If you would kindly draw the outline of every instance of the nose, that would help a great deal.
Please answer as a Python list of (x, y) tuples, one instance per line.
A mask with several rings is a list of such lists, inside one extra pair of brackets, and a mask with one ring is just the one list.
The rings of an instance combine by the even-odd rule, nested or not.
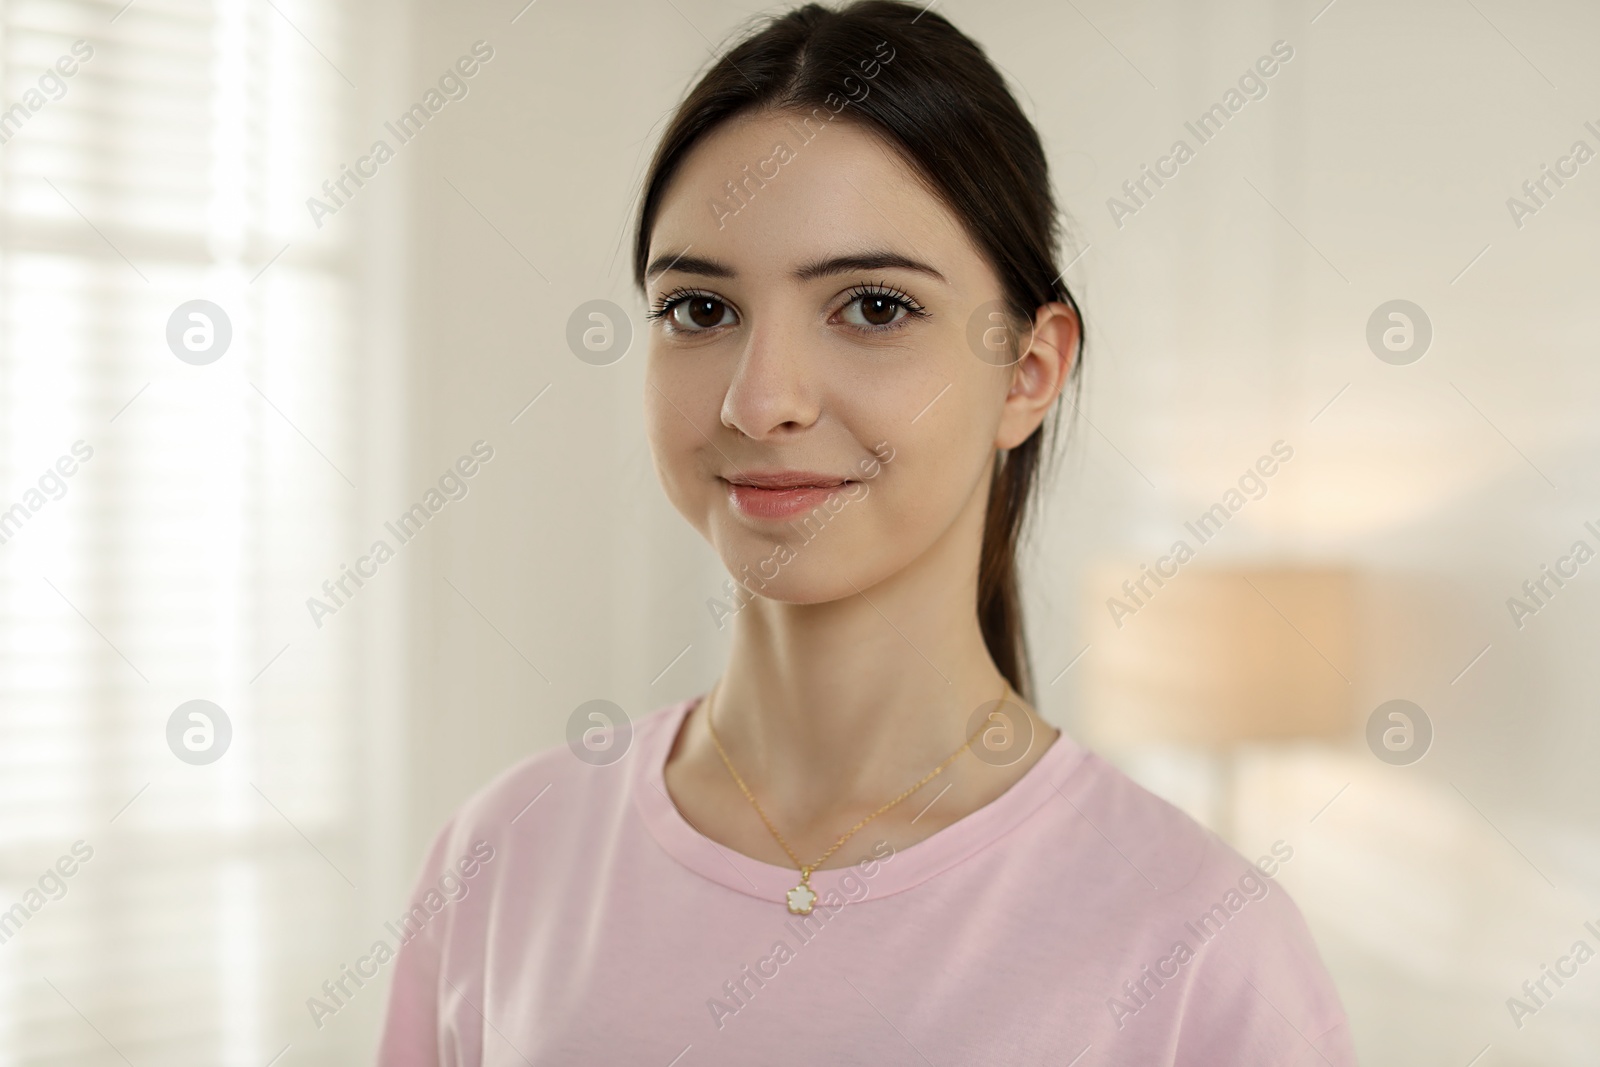
[(808, 357), (804, 324), (785, 325), (770, 321), (751, 329), (726, 390), (720, 414), (723, 424), (757, 441), (805, 429), (815, 423), (820, 415), (822, 390), (816, 362)]

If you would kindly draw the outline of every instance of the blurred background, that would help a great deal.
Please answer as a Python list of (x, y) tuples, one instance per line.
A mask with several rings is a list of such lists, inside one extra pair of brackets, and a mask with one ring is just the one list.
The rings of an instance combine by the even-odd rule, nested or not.
[[(605, 698), (635, 716), (702, 691), (719, 672), (729, 640), (705, 607), (725, 578), (716, 557), (664, 501), (641, 430), (642, 304), (626, 278), (633, 202), (657, 133), (687, 85), (759, 7), (716, 1), (0, 0), (0, 1064), (336, 1065), (370, 1061), (388, 974), (319, 1020), (307, 1005), (402, 912), (425, 845), (458, 802), (514, 761), (565, 741), (575, 708)], [(935, 8), (987, 48), (1043, 135), (1074, 240), (1060, 258), (1089, 323), (1083, 407), (1027, 549), (1027, 601), (1040, 709), (1254, 857), (1281, 840), (1294, 850), (1279, 877), (1306, 914), (1346, 1002), (1363, 1064), (1592, 1064), (1600, 1034), (1600, 963), (1587, 963), (1529, 1014), (1507, 1003), (1581, 939), (1600, 950), (1600, 733), (1594, 641), (1600, 625), (1600, 365), (1595, 349), (1600, 130), (1599, 9), (1579, 1), (1248, 2), (948, 0)], [(594, 299), (620, 306), (614, 359), (578, 358), (568, 321)]]

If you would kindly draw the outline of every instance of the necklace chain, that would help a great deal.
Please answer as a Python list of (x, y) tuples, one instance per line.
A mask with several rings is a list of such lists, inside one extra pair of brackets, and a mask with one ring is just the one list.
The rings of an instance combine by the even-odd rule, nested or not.
[[(912, 786), (857, 823), (811, 864), (803, 864), (770, 820), (731, 762), (718, 737), (711, 720), (711, 701), (721, 683), (720, 678), (705, 700), (705, 720), (712, 740), (724, 764), (767, 828), (800, 870), (802, 877), (802, 886), (808, 887), (809, 876), (852, 836), (867, 823), (904, 800), (940, 773), (965, 751), (989, 724), (989, 715), (965, 742), (937, 767)], [(1006, 695), (1011, 691), (1009, 682), (1003, 679), (1003, 688), (999, 703), (1004, 704)], [(802, 913), (811, 909), (806, 903)], [(791, 910), (801, 911), (791, 904)]]

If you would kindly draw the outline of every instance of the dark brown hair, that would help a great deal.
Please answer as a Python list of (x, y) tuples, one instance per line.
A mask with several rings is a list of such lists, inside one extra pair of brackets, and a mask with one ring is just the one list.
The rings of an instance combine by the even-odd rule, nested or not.
[[(1056, 300), (1078, 310), (1054, 263), (1062, 231), (1040, 137), (981, 48), (939, 15), (896, 0), (860, 0), (835, 10), (813, 2), (765, 20), (710, 66), (672, 116), (644, 179), (634, 250), (634, 281), (644, 290), (650, 238), (663, 195), (688, 153), (705, 135), (736, 116), (759, 110), (811, 113), (822, 107), (875, 133), (897, 151), (961, 221), (998, 276), (1015, 337), (1026, 336), (1039, 306)], [(1031, 702), (1033, 690), (1017, 575), (1017, 551), (1032, 492), (1051, 453), (1043, 438), (1058, 433), (1059, 406), (1041, 427), (1015, 448), (996, 452), (979, 565), (977, 613), (988, 652), (1016, 691)], [(1070, 377), (1074, 409), (1081, 384), (1082, 340)]]

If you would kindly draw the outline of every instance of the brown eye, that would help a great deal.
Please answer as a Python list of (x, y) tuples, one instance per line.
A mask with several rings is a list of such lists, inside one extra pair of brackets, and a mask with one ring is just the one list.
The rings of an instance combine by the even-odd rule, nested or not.
[(721, 300), (704, 296), (690, 296), (684, 298), (670, 310), (670, 319), (673, 326), (690, 331), (708, 329), (727, 324), (732, 310)]
[(901, 308), (899, 302), (887, 297), (879, 296), (861, 297), (862, 316), (869, 324), (877, 326), (887, 325), (895, 320), (896, 314)]
[(851, 300), (842, 310), (843, 319), (851, 325), (866, 329), (880, 329), (892, 326), (912, 312), (905, 299), (885, 293), (864, 293)]

